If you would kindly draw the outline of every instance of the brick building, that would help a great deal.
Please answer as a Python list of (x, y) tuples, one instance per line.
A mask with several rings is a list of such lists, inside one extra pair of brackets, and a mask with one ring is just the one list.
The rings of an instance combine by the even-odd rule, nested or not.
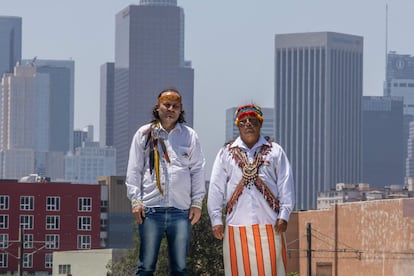
[[(0, 274), (18, 271), (19, 259), (19, 250), (20, 240), (24, 240), (22, 254), (23, 260), (22, 271), (28, 273), (43, 272), (51, 274), (52, 270), (52, 257), (54, 251), (63, 251), (85, 249), (100, 249), (100, 207), (101, 189), (100, 185), (94, 185), (63, 183), (24, 183), (13, 180), (0, 180)], [(22, 230), (21, 239), (19, 234)]]
[[(411, 275), (414, 270), (414, 198), (406, 198), (402, 199), (393, 199), (337, 204), (326, 210), (316, 210), (293, 213), (289, 223), (287, 236), (288, 254), (288, 272), (297, 272), (301, 275), (336, 276), (358, 275), (369, 276), (385, 275), (390, 276)], [(311, 266), (311, 274), (309, 274), (309, 262)]]

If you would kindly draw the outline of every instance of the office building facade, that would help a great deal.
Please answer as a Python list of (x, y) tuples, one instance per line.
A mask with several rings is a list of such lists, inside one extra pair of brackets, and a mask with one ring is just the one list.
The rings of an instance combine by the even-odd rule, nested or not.
[(294, 174), (296, 191), (296, 209), (309, 209), (316, 208), (316, 198), (318, 192), (328, 190), (335, 187), (336, 183), (357, 183), (361, 181), (362, 157), (362, 112), (363, 38), (358, 36), (329, 32), (282, 34), (275, 36), (275, 116), (276, 140), (285, 150), (290, 160)]
[(373, 188), (378, 188), (391, 185), (403, 185), (405, 173), (405, 150), (403, 140), (403, 99), (400, 97), (386, 97), (364, 96), (362, 104), (363, 110), (363, 182), (368, 184)]
[(160, 91), (169, 87), (175, 87), (181, 92), (183, 99), (183, 107), (188, 125), (193, 126), (193, 98), (194, 75), (190, 62), (184, 60), (184, 13), (182, 8), (177, 6), (177, 1), (167, 0), (142, 0), (139, 5), (131, 5), (119, 12), (116, 16), (114, 82), (114, 101), (113, 138), (113, 144), (117, 151), (117, 175), (124, 175), (126, 172), (129, 150), (133, 135), (140, 126), (150, 121), (153, 109)]
[(22, 45), (22, 18), (13, 16), (0, 16), (0, 79), (4, 73), (12, 73), (14, 68), (21, 59)]
[(1, 108), (1, 119), (0, 124), (2, 132), (0, 139), (1, 148), (2, 178), (17, 179), (33, 172), (43, 176), (48, 176), (54, 179), (63, 178), (63, 155), (72, 148), (73, 140), (74, 94), (74, 61), (48, 60), (34, 60), (21, 62), (25, 64), (15, 66), (13, 73), (4, 74), (2, 81), (3, 85)]
[(100, 146), (113, 146), (113, 130), (114, 108), (114, 62), (109, 62), (102, 65), (100, 69), (100, 136)]

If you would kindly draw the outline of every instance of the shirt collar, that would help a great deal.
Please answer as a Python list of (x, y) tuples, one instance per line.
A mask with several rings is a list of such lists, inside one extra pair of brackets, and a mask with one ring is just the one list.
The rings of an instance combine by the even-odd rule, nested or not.
[(242, 140), (240, 137), (240, 136), (230, 145), (231, 149), (233, 147), (239, 147), (248, 150), (253, 150), (257, 148), (262, 146), (263, 145), (268, 145), (270, 146), (269, 142), (261, 135), (260, 135), (259, 139), (255, 145), (250, 149), (247, 146)]

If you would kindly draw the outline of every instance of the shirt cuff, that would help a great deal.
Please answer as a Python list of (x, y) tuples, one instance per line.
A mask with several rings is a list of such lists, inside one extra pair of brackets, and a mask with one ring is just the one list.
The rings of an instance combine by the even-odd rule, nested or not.
[(143, 205), (143, 201), (140, 199), (136, 199), (131, 201), (132, 208), (133, 208), (137, 206)]
[(192, 201), (191, 203), (191, 207), (195, 207), (201, 209), (202, 209), (202, 202), (196, 201)]

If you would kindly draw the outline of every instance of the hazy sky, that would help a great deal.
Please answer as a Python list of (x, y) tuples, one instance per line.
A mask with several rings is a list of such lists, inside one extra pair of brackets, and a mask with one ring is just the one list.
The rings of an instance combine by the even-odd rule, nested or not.
[[(414, 0), (312, 0), (292, 1), (280, 0), (178, 0), (178, 5), (184, 9), (185, 17), (185, 60), (190, 60), (195, 71), (195, 123), (194, 127), (199, 134), (206, 157), (208, 173), (219, 147), (224, 143), (224, 123), (225, 109), (236, 105), (253, 102), (266, 107), (273, 107), (274, 71), (274, 34), (286, 33), (330, 31), (364, 36), (364, 95), (382, 95), (382, 86), (385, 74), (385, 10), (388, 2), (388, 49), (403, 54), (414, 55), (413, 16)], [(36, 56), (40, 59), (73, 59), (75, 63), (75, 128), (81, 128), (89, 124), (95, 125), (95, 134), (99, 133), (99, 68), (102, 63), (114, 61), (115, 14), (131, 4), (138, 4), (139, 0), (132, 1), (122, 0), (1, 0), (0, 15), (19, 16), (23, 18), (23, 42), (22, 57), (27, 60)]]

